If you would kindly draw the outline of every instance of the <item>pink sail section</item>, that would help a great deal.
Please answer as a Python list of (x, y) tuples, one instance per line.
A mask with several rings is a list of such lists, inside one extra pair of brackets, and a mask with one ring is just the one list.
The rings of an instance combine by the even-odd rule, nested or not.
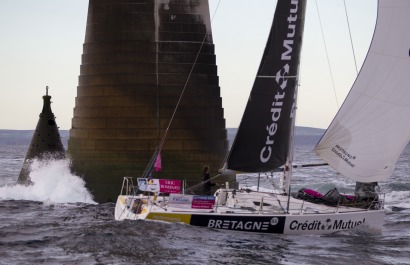
[(159, 152), (155, 162), (154, 165), (155, 172), (157, 172), (161, 171), (162, 167), (161, 155), (160, 152)]

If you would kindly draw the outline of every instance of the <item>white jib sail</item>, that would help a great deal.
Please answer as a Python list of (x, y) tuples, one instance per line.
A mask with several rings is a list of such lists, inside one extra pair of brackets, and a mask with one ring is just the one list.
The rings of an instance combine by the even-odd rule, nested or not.
[(346, 177), (362, 182), (371, 182), (387, 180), (393, 172), (395, 164), (402, 151), (410, 139), (410, 0), (380, 0), (378, 6), (378, 14), (374, 36), (364, 64), (350, 92), (343, 105), (321, 140), (315, 148), (316, 153), (336, 170)]

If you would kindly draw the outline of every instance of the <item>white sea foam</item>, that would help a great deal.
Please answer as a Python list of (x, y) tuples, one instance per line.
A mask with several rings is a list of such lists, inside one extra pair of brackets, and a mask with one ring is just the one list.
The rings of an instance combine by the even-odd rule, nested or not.
[(410, 191), (392, 191), (390, 192), (385, 194), (385, 202), (387, 206), (392, 206), (405, 208), (410, 209)]
[(76, 202), (95, 204), (92, 196), (85, 186), (85, 182), (79, 177), (71, 174), (69, 167), (70, 163), (69, 159), (59, 160), (52, 159), (42, 160), (34, 159), (31, 164), (31, 171), (30, 175), (31, 181), (35, 184), (26, 186), (24, 185), (11, 185), (0, 187), (0, 199), (5, 200), (22, 200), (39, 201), (49, 203), (78, 203)]

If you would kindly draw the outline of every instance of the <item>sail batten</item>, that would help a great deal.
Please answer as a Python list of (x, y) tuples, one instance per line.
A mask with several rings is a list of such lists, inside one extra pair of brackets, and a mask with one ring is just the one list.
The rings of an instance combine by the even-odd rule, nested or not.
[(373, 39), (365, 61), (359, 74), (353, 86), (341, 108), (315, 149), (316, 153), (336, 170), (345, 176), (359, 182), (373, 182), (387, 180), (394, 171), (394, 167), (402, 151), (410, 140), (410, 59), (409, 55), (410, 41), (410, 16), (410, 1), (394, 0), (380, 0), (378, 6), (378, 15)]

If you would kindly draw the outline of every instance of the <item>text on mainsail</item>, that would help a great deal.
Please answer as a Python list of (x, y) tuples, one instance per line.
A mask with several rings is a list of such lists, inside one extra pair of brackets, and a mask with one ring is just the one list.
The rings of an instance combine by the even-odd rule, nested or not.
[(264, 163), (268, 162), (271, 157), (272, 153), (272, 145), (275, 143), (273, 138), (277, 131), (278, 127), (277, 121), (279, 120), (281, 115), (283, 104), (283, 100), (286, 94), (286, 90), (288, 82), (287, 78), (290, 71), (290, 65), (285, 61), (289, 61), (292, 59), (292, 55), (296, 28), (296, 24), (293, 24), (297, 21), (298, 15), (297, 16), (299, 0), (292, 0), (291, 3), (290, 14), (287, 19), (288, 23), (288, 32), (283, 42), (283, 46), (285, 50), (281, 56), (281, 61), (286, 62), (282, 68), (276, 73), (275, 80), (279, 86), (282, 91), (277, 93), (274, 97), (274, 101), (272, 103), (270, 111), (272, 115), (271, 114), (271, 118), (272, 123), (266, 126), (267, 135), (264, 147), (261, 149), (260, 156), (260, 161)]

